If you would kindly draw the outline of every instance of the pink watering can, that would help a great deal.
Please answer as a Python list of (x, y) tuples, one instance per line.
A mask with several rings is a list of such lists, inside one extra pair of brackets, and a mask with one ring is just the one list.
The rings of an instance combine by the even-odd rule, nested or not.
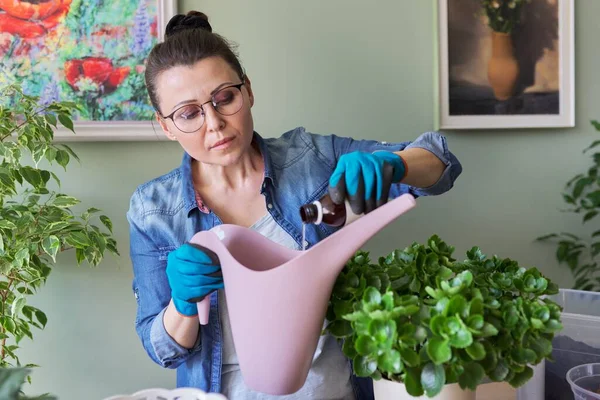
[[(329, 299), (336, 279), (348, 260), (372, 237), (385, 226), (416, 205), (414, 197), (409, 194), (404, 194), (352, 222), (307, 250), (301, 251), (293, 250), (271, 241), (256, 231), (235, 225), (225, 224), (195, 234), (190, 241), (210, 249), (218, 255), (221, 264), (234, 344), (245, 383), (252, 390), (273, 395), (291, 394), (299, 390), (305, 383), (324, 323)], [(205, 325), (208, 321), (210, 301), (207, 296), (198, 306), (200, 322)]]

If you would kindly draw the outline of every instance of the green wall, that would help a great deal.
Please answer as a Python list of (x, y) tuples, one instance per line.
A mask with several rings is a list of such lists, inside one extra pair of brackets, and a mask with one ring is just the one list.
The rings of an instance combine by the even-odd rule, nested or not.
[[(256, 94), (255, 117), (256, 129), (265, 136), (276, 136), (300, 124), (311, 131), (390, 141), (410, 140), (434, 127), (435, 21), (435, 1), (393, 0), (370, 2), (347, 0), (269, 1), (265, 0), (193, 1), (180, 1), (180, 10), (199, 8), (210, 16), (214, 30), (236, 42)], [(420, 199), (417, 208), (369, 241), (368, 248), (377, 254), (438, 234), (455, 247), (460, 258), (469, 247), (480, 245), (485, 253), (514, 258), (526, 266), (536, 266), (565, 287), (573, 283), (569, 274), (555, 263), (552, 247), (534, 243), (535, 236), (557, 230), (581, 231), (579, 220), (557, 211), (562, 205), (560, 193), (564, 182), (588, 165), (580, 151), (596, 137), (587, 121), (600, 116), (595, 106), (600, 102), (600, 81), (596, 78), (600, 57), (595, 50), (600, 31), (596, 17), (600, 12), (600, 1), (578, 0), (576, 6), (576, 125), (575, 129), (456, 132), (446, 132), (450, 148), (461, 160), (464, 170), (454, 189), (443, 196)], [(73, 253), (62, 256), (48, 283), (34, 300), (50, 317), (46, 330), (36, 333), (35, 342), (23, 341), (22, 361), (41, 364), (27, 393), (53, 392), (62, 400), (97, 399), (117, 393), (128, 393), (148, 387), (174, 387), (174, 371), (161, 369), (147, 357), (134, 331), (135, 302), (131, 290), (131, 270), (128, 254), (128, 226), (125, 217), (130, 196), (137, 185), (178, 165), (181, 154), (177, 144), (165, 142), (74, 143), (83, 162), (62, 175), (65, 191), (82, 199), (85, 204), (101, 208), (112, 218), (122, 257), (108, 259), (99, 268), (76, 267)]]

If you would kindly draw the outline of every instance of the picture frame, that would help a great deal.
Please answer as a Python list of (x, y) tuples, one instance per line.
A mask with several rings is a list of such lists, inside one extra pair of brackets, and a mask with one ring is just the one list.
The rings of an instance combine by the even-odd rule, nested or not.
[[(513, 2), (497, 2), (493, 0), (437, 0), (436, 17), (438, 30), (436, 103), (435, 110), (437, 128), (451, 130), (539, 128), (566, 128), (575, 126), (574, 0), (517, 0)], [(519, 14), (508, 14), (514, 9), (500, 10), (507, 4), (516, 4)]]
[[(48, 0), (42, 3), (29, 0), (17, 0), (0, 3), (0, 58), (3, 66), (0, 76), (0, 83), (19, 82), (25, 93), (40, 97), (40, 106), (55, 101), (71, 101), (82, 107), (73, 118), (75, 133), (61, 126), (54, 131), (55, 142), (69, 141), (167, 140), (155, 118), (146, 90), (144, 76), (146, 58), (153, 46), (163, 41), (166, 24), (177, 12), (177, 0), (109, 0), (105, 1), (71, 0)], [(15, 100), (5, 98), (8, 106)]]

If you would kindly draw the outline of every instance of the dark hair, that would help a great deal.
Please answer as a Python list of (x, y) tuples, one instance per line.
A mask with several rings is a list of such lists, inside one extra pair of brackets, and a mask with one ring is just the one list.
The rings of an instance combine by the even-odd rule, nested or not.
[(154, 47), (150, 53), (146, 63), (145, 80), (148, 93), (153, 106), (158, 111), (158, 97), (156, 91), (156, 79), (159, 74), (175, 66), (191, 66), (205, 58), (217, 56), (225, 60), (239, 76), (242, 80), (244, 73), (241, 64), (230, 43), (223, 37), (213, 32), (207, 16), (203, 12), (191, 11), (186, 14), (175, 15), (168, 23), (165, 30), (165, 40)]

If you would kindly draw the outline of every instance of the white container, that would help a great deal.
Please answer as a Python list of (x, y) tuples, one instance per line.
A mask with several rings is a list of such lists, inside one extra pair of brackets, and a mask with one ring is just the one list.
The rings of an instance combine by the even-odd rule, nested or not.
[(373, 381), (374, 396), (375, 400), (476, 400), (475, 392), (461, 389), (458, 384), (453, 384), (445, 385), (441, 392), (433, 398), (430, 398), (426, 396), (414, 397), (408, 394), (404, 385), (405, 384), (384, 379), (374, 380)]
[(227, 400), (227, 398), (221, 394), (211, 393), (207, 393), (198, 389), (190, 388), (180, 388), (172, 390), (155, 388), (151, 389), (148, 389), (137, 392), (130, 395), (121, 395), (111, 396), (102, 400)]
[(595, 364), (586, 364), (571, 368), (567, 374), (567, 380), (571, 386), (576, 400), (596, 400), (600, 399), (600, 363)]
[(566, 289), (561, 289), (559, 294), (550, 298), (563, 307), (563, 312), (561, 317), (564, 329), (556, 334), (553, 343), (553, 351), (552, 356), (555, 362), (546, 362), (546, 400), (571, 400), (575, 398), (566, 377), (568, 371), (572, 368), (583, 364), (600, 363), (600, 293)]

